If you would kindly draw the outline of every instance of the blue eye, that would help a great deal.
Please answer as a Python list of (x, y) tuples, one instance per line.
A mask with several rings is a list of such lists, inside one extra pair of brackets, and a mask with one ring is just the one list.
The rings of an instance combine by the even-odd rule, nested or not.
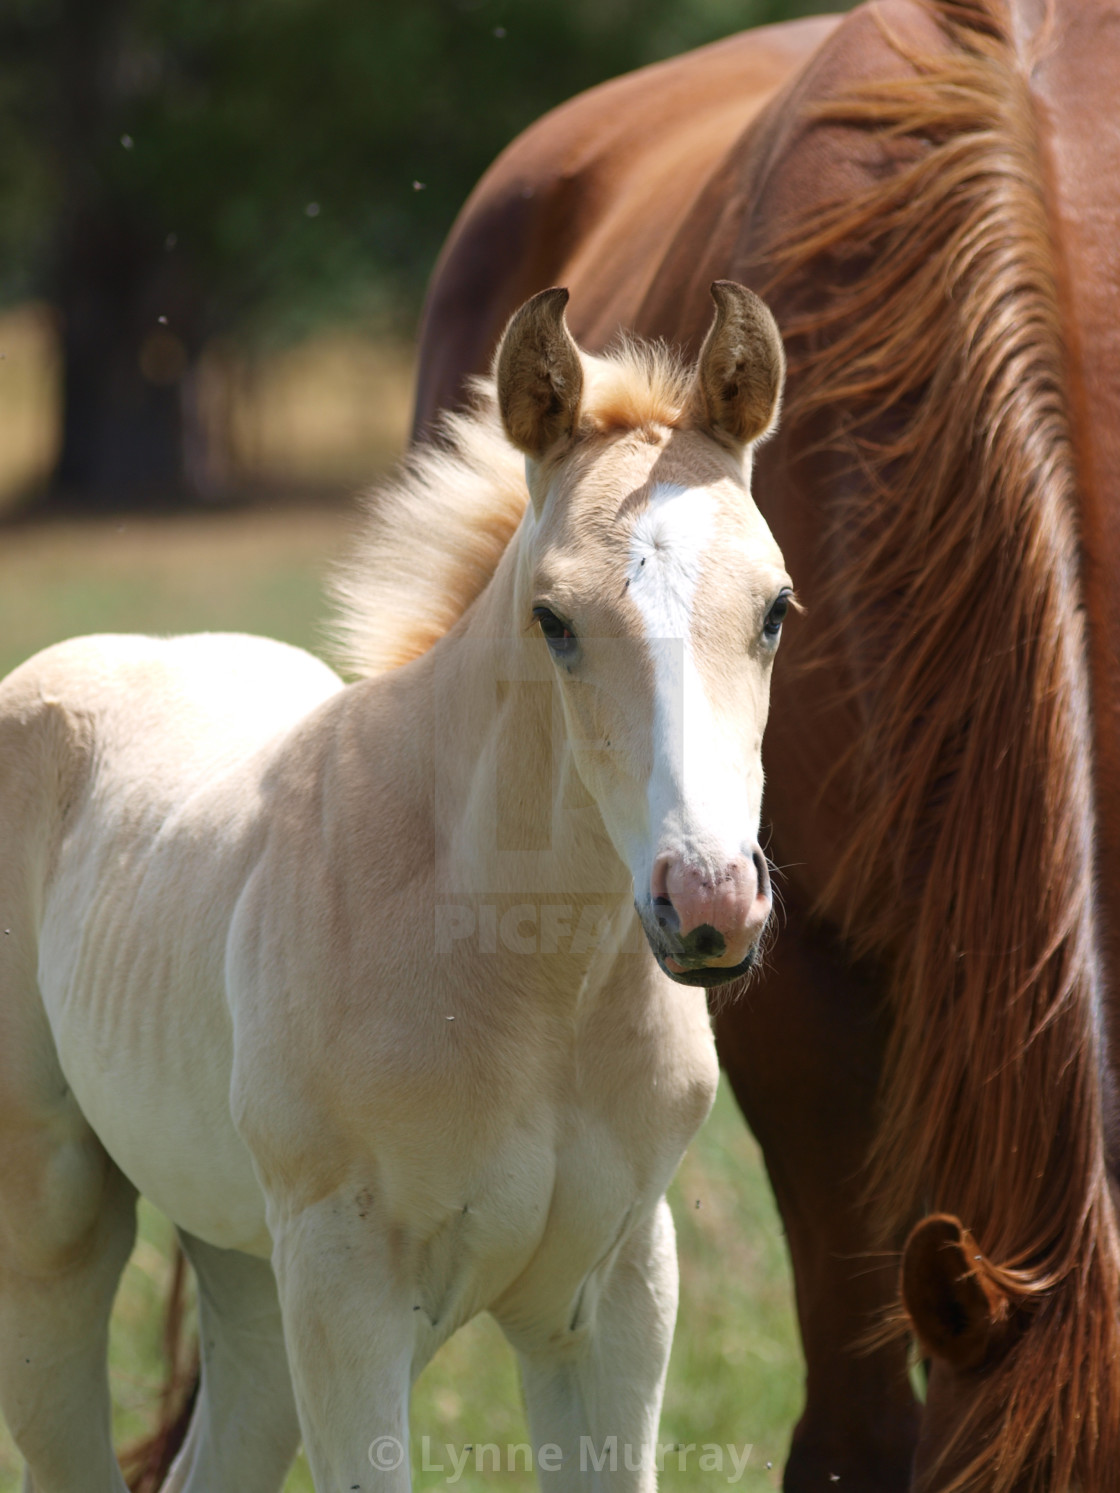
[(792, 593), (788, 590), (783, 590), (768, 611), (763, 627), (763, 636), (772, 641), (776, 640), (779, 636), (790, 605)]
[(570, 626), (546, 607), (538, 606), (533, 608), (533, 617), (538, 624), (554, 658), (561, 660), (569, 660), (574, 657), (578, 647), (577, 639)]

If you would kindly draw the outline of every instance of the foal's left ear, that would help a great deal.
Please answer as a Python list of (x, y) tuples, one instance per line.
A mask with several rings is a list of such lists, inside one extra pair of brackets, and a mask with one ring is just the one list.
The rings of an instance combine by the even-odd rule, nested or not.
[(511, 443), (526, 455), (538, 461), (573, 432), (578, 419), (583, 383), (583, 372), (579, 351), (567, 328), (563, 312), (570, 295), (566, 288), (552, 288), (536, 294), (514, 314), (503, 336), (496, 359), (497, 398), (503, 426)]
[(717, 311), (699, 355), (692, 395), (693, 416), (696, 423), (724, 442), (740, 448), (770, 433), (776, 424), (785, 375), (784, 351), (776, 322), (764, 302), (749, 289), (733, 281), (716, 281), (710, 288)]

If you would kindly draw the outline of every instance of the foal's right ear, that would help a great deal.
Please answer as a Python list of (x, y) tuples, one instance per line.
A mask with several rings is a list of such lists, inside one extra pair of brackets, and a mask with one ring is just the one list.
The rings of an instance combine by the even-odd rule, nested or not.
[(714, 281), (710, 290), (717, 309), (699, 356), (692, 393), (693, 420), (717, 439), (740, 449), (770, 433), (776, 425), (785, 375), (785, 358), (781, 337), (772, 313), (762, 300), (749, 289), (733, 281)]
[(536, 294), (515, 313), (505, 331), (496, 357), (496, 380), (499, 411), (506, 434), (515, 447), (534, 460), (541, 460), (561, 441), (570, 436), (578, 421), (584, 376), (579, 351), (567, 328), (563, 312), (570, 295), (566, 288), (552, 288)]
[(934, 1213), (915, 1225), (904, 1248), (901, 1272), (902, 1300), (924, 1352), (958, 1370), (974, 1369), (996, 1354), (1007, 1336), (1011, 1325), (1011, 1303), (974, 1239), (955, 1216)]

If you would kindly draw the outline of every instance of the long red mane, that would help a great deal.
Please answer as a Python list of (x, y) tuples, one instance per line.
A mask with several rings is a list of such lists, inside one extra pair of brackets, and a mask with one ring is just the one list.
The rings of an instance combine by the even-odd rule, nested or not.
[(867, 723), (843, 768), (856, 784), (855, 833), (821, 903), (858, 951), (886, 965), (894, 1019), (869, 1187), (886, 1238), (933, 1209), (956, 1213), (978, 1239), (1029, 1326), (998, 1370), (980, 1379), (961, 1439), (983, 1446), (951, 1487), (1104, 1490), (1120, 1479), (1120, 1250), (1102, 1143), (1102, 1030), (1094, 925), (1092, 740), (1078, 545), (1078, 477), (1067, 406), (1062, 321), (1043, 167), (1025, 72), (1000, 6), (942, 3), (932, 8), (950, 44), (934, 57), (902, 53), (898, 81), (873, 85), (828, 106), (827, 118), (891, 134), (906, 152), (902, 169), (788, 235), (769, 289), (796, 306), (799, 285), (814, 289), (785, 326), (793, 373), (786, 426), (825, 441), (840, 474), (830, 552), (843, 557), (816, 612), (824, 638), (815, 662), (844, 670)]

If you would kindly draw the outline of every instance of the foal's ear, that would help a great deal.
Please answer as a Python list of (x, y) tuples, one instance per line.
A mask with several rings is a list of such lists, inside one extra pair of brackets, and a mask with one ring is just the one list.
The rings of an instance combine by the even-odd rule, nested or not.
[(924, 1352), (958, 1370), (974, 1369), (999, 1350), (1010, 1329), (1010, 1302), (972, 1236), (952, 1215), (937, 1214), (928, 1216), (916, 1225), (905, 1244), (901, 1270), (901, 1291), (904, 1304)]
[(512, 444), (532, 459), (539, 460), (572, 432), (578, 419), (583, 383), (583, 372), (579, 351), (567, 328), (563, 312), (570, 295), (566, 288), (552, 288), (536, 294), (514, 314), (504, 333), (496, 359), (497, 398), (503, 426)]
[(716, 308), (715, 316), (699, 355), (692, 395), (693, 416), (696, 423), (727, 443), (741, 448), (769, 433), (776, 423), (785, 375), (785, 355), (776, 322), (764, 302), (748, 288), (731, 281), (715, 281), (710, 288)]

